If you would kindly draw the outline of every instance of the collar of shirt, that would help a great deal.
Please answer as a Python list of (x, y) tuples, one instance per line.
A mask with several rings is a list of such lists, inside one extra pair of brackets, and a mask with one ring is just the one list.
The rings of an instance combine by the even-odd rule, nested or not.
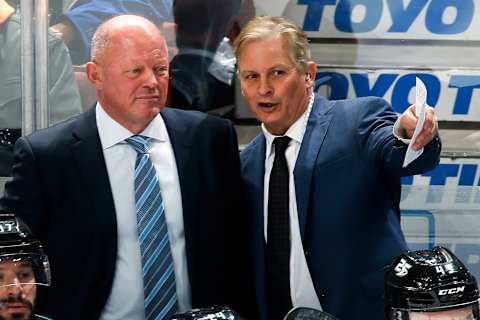
[[(308, 119), (311, 112), (314, 100), (314, 95), (313, 91), (312, 91), (307, 109), (290, 127), (284, 135), (290, 137), (294, 141), (301, 145), (303, 137), (306, 130)], [(274, 138), (279, 137), (272, 134), (267, 130), (262, 122), (261, 127), (263, 132), (266, 140), (266, 160), (275, 153), (272, 147), (273, 142)]]
[[(102, 146), (103, 149), (107, 149), (120, 143), (124, 143), (124, 140), (132, 136), (131, 132), (116, 121), (107, 114), (99, 102), (97, 102), (96, 109), (96, 118), (98, 130)], [(168, 141), (168, 136), (165, 124), (160, 114), (158, 114), (140, 134), (140, 135), (152, 138), (157, 141)]]

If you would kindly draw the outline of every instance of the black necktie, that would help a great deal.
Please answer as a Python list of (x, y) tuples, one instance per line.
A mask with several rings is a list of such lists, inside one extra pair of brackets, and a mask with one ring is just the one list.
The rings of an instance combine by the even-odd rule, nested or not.
[(292, 304), (290, 296), (290, 275), (289, 271), (290, 251), (289, 203), (289, 176), (288, 167), (285, 155), (285, 151), (290, 141), (289, 137), (276, 137), (273, 142), (275, 149), (275, 156), (269, 182), (268, 207), (267, 238), (267, 273), (268, 305), (269, 319), (274, 320), (282, 319), (291, 308)]

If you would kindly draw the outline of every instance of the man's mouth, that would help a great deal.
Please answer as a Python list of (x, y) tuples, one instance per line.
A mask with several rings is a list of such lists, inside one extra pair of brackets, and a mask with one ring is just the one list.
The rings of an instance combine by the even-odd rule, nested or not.
[(14, 310), (23, 309), (27, 309), (27, 310), (29, 309), (28, 305), (21, 303), (7, 303), (6, 305), (7, 309), (16, 309)]
[(28, 311), (33, 309), (33, 306), (28, 300), (20, 298), (9, 298), (11, 299), (6, 299), (0, 300), (0, 309), (7, 310), (9, 311), (7, 312), (13, 313), (17, 312), (24, 313)]
[(143, 96), (138, 96), (137, 99), (144, 100), (159, 100), (160, 98), (160, 96), (158, 95), (141, 95)]
[(258, 105), (260, 108), (270, 109), (278, 105), (278, 103), (264, 102), (259, 102)]

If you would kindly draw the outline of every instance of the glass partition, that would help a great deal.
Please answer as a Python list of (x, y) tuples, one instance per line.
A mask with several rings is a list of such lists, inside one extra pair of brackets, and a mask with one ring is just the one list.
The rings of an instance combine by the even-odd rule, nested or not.
[(2, 0), (1, 13), (2, 18), (0, 40), (0, 75), (0, 134), (0, 192), (3, 192), (3, 185), (10, 175), (13, 158), (13, 146), (16, 140), (23, 134), (27, 134), (65, 119), (80, 112), (80, 95), (77, 87), (68, 49), (56, 33), (48, 28), (49, 13), (47, 0), (24, 0), (20, 1), (10, 0)]

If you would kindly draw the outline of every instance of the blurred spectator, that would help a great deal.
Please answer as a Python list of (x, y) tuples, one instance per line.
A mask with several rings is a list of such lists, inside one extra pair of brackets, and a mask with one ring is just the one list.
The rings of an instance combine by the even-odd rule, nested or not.
[[(231, 84), (235, 62), (233, 52), (227, 38), (222, 42), (225, 36), (231, 31), (240, 8), (241, 0), (183, 0), (173, 2), (173, 14), (176, 25), (176, 40), (178, 51), (177, 55), (173, 58), (170, 64), (170, 70), (171, 78), (168, 105), (176, 108), (200, 110), (204, 112), (228, 106), (228, 111), (233, 110), (234, 97), (233, 88)], [(215, 60), (215, 54), (220, 44), (220, 51)], [(222, 60), (226, 63), (222, 66)]]
[(88, 61), (90, 54), (91, 39), (94, 33), (100, 24), (114, 16), (127, 13), (143, 16), (159, 26), (169, 18), (171, 14), (172, 0), (76, 0), (64, 14), (59, 18), (59, 22), (53, 25), (52, 29), (59, 33), (64, 41), (69, 47), (73, 63), (76, 65), (84, 64)]
[[(0, 0), (0, 123), (0, 176), (9, 176), (13, 159), (12, 149), (17, 138), (21, 135), (22, 119), (21, 62), (21, 25), (19, 13), (14, 11), (16, 3), (12, 1)], [(48, 73), (49, 103), (52, 107), (51, 116), (52, 122), (57, 122), (80, 112), (80, 97), (77, 89), (70, 59), (67, 49), (61, 40), (52, 33), (48, 32), (49, 64)]]

